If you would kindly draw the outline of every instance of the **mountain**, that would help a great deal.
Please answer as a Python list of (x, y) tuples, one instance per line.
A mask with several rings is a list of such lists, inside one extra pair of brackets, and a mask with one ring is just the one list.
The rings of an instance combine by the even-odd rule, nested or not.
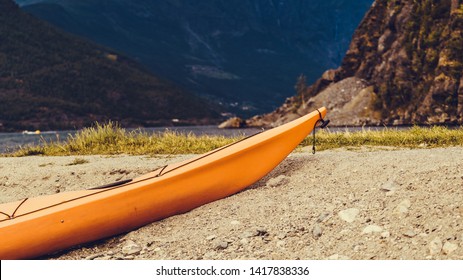
[(275, 125), (295, 118), (319, 106), (327, 106), (333, 123), (339, 125), (386, 124), (463, 124), (463, 0), (400, 0), (395, 1), (377, 0), (373, 5), (355, 32), (349, 48), (339, 68), (326, 71), (321, 78), (310, 86), (303, 85), (298, 95), (288, 99), (281, 107), (269, 114), (254, 117), (246, 122), (249, 126)]
[(220, 115), (202, 100), (162, 79), (156, 77), (134, 61), (109, 49), (65, 33), (50, 25), (24, 12), (11, 0), (0, 0), (0, 131), (7, 131), (30, 129), (73, 129), (88, 125), (95, 121), (114, 120), (128, 126), (165, 124), (170, 123), (173, 118), (192, 123), (216, 122)]
[(142, 63), (155, 74), (173, 81), (178, 84), (227, 107), (230, 111), (248, 116), (273, 110), (289, 96), (294, 95), (294, 85), (298, 76), (304, 74), (308, 82), (313, 82), (327, 69), (338, 66), (348, 47), (352, 34), (373, 0), (319, 0), (315, 1), (293, 0), (242, 0), (238, 1), (218, 0), (168, 0), (160, 1), (140, 0), (136, 1), (120, 0), (62, 0), (18, 1), (24, 10), (44, 19), (61, 28), (122, 52)]

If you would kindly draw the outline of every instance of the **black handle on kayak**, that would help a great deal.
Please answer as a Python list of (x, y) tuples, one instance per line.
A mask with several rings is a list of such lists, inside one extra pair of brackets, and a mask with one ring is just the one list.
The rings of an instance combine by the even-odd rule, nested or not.
[(315, 122), (313, 130), (313, 142), (312, 153), (315, 154), (316, 150), (315, 143), (316, 145), (316, 137), (315, 137), (317, 125), (320, 123), (321, 123), (319, 127), (323, 129), (330, 123), (330, 120), (324, 120), (320, 111), (317, 108), (317, 110), (319, 114), (319, 119)]

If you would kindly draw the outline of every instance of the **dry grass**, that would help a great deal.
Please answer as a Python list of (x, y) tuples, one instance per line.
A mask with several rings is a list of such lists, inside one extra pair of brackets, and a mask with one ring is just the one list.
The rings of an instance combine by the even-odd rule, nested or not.
[[(415, 126), (409, 129), (400, 130), (393, 128), (386, 128), (378, 131), (366, 129), (355, 132), (344, 131), (335, 133), (324, 131), (317, 132), (317, 149), (319, 150), (346, 147), (383, 146), (401, 148), (427, 148), (453, 146), (463, 146), (463, 127), (452, 129), (440, 126), (424, 127)], [(312, 139), (308, 138), (303, 141), (302, 145), (311, 145)]]
[(228, 144), (240, 138), (230, 138), (219, 136), (196, 136), (192, 134), (185, 134), (168, 131), (162, 134), (150, 134), (140, 130), (128, 131), (112, 121), (106, 124), (97, 124), (93, 127), (83, 129), (63, 143), (57, 142), (50, 142), (37, 146), (23, 148), (9, 155), (16, 156), (41, 155), (53, 156), (74, 155), (90, 155), (97, 154), (108, 155), (119, 154), (142, 155), (169, 154), (200, 154)]
[[(169, 131), (162, 134), (149, 134), (140, 130), (128, 131), (115, 123), (110, 122), (106, 124), (97, 124), (93, 127), (83, 129), (74, 136), (70, 136), (66, 142), (50, 142), (37, 146), (23, 148), (6, 156), (18, 156), (41, 155), (51, 156), (64, 155), (88, 155), (97, 154), (106, 155), (119, 154), (142, 155), (171, 154), (200, 154), (237, 141), (243, 137), (232, 138), (221, 136), (196, 136), (192, 134), (185, 134)], [(433, 127), (413, 127), (405, 130), (385, 129), (377, 131), (365, 129), (357, 132), (345, 131), (341, 132), (317, 131), (317, 150), (321, 150), (345, 147), (384, 146), (400, 148), (426, 148), (452, 146), (463, 146), (463, 127), (452, 129), (437, 126)], [(300, 145), (304, 146), (312, 145), (312, 137), (308, 136)]]

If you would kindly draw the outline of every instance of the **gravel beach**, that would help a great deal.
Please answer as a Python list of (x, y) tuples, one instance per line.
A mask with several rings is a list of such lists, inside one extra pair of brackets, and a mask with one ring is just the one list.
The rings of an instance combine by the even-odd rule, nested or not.
[[(173, 259), (189, 260), (212, 259), (360, 259), (463, 259), (463, 146), (432, 149), (413, 149), (365, 148), (352, 150), (344, 149), (322, 151), (312, 155), (308, 149), (293, 153), (268, 175), (242, 192), (224, 199), (202, 206), (184, 214), (158, 221), (128, 233), (77, 247), (43, 258), (48, 259)], [(0, 204), (28, 197), (87, 188), (139, 176), (163, 165), (188, 158), (194, 155), (152, 157), (134, 156), (89, 156), (0, 158)]]

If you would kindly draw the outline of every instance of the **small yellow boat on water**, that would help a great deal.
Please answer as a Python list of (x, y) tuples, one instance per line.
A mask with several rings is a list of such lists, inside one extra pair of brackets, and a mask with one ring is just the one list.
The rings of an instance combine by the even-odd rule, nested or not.
[(80, 191), (76, 191), (26, 199), (0, 205), (0, 259), (21, 259), (34, 258), (62, 250), (75, 245), (86, 243), (132, 230), (152, 222), (174, 215), (183, 213), (202, 205), (237, 193), (260, 179), (278, 165), (320, 122), (324, 123), (323, 119), (326, 113), (326, 108), (321, 108), (309, 114), (284, 125), (260, 133), (194, 158), (175, 164), (165, 166), (138, 178)]

